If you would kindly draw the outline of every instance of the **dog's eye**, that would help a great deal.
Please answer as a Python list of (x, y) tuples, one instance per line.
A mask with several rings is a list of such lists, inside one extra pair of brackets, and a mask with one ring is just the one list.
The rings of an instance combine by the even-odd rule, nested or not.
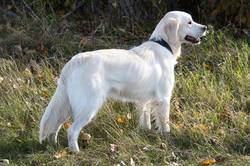
[(193, 23), (190, 21), (187, 23), (191, 25)]

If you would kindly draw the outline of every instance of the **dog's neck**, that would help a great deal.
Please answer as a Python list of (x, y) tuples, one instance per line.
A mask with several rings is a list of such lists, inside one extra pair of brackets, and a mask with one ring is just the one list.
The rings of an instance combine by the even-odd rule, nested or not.
[(179, 57), (181, 54), (181, 45), (177, 46), (173, 45), (175, 46), (172, 46), (170, 45), (173, 51), (173, 55), (177, 57)]
[(161, 37), (158, 35), (154, 33), (150, 36), (150, 39), (148, 40), (163, 40), (168, 43), (169, 47), (170, 46), (173, 53), (173, 54), (176, 58), (180, 56), (181, 52), (181, 45), (176, 43), (170, 43), (167, 36), (165, 37)]

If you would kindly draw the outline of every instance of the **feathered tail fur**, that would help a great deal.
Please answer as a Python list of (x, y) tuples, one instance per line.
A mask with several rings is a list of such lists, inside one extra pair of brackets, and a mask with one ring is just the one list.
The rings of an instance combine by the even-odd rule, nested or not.
[(69, 118), (70, 114), (69, 115), (70, 110), (70, 106), (68, 97), (64, 86), (62, 82), (59, 82), (59, 84), (54, 95), (53, 96), (49, 104), (46, 109), (45, 113), (44, 113), (40, 122), (39, 141), (40, 143), (47, 138), (51, 141), (57, 142), (57, 136), (62, 124)]

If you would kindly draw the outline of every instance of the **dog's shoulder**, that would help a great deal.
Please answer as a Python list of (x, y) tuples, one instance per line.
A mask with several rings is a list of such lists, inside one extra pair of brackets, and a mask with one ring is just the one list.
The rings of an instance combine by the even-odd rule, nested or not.
[(137, 54), (142, 57), (143, 57), (147, 60), (151, 60), (151, 62), (160, 62), (169, 63), (173, 65), (177, 64), (177, 61), (176, 56), (173, 55), (170, 50), (169, 50), (155, 42), (150, 41), (146, 41), (140, 45), (131, 49), (132, 50)]

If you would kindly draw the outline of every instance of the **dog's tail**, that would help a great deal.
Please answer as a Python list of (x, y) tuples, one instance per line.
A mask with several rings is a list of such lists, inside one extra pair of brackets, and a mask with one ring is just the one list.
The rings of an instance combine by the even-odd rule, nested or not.
[(69, 118), (70, 114), (70, 105), (67, 93), (66, 94), (65, 85), (61, 82), (59, 82), (57, 89), (50, 102), (46, 109), (45, 113), (44, 113), (40, 122), (39, 141), (40, 143), (48, 137), (49, 141), (53, 140), (56, 144), (57, 140), (57, 136), (60, 129), (63, 123)]

